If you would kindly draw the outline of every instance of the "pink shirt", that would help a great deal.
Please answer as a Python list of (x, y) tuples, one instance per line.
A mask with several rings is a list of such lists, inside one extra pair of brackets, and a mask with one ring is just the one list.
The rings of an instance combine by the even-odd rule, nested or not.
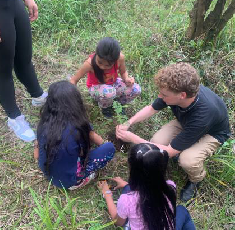
[[(143, 218), (141, 213), (137, 212), (137, 206), (139, 198), (139, 196), (138, 192), (130, 192), (126, 194), (122, 194), (118, 200), (117, 205), (117, 215), (123, 219), (128, 219), (130, 223), (131, 230), (147, 230), (149, 229), (145, 228), (143, 222), (144, 224)], [(168, 180), (167, 183), (172, 186), (176, 188), (176, 186), (174, 182), (170, 180)], [(172, 207), (170, 203), (169, 205)]]
[[(116, 62), (112, 67), (111, 69), (107, 70), (105, 70), (104, 75), (104, 83), (108, 85), (111, 85), (115, 83), (118, 77), (118, 63)], [(87, 83), (86, 83), (88, 88), (95, 85), (101, 84), (98, 79), (95, 75), (95, 73), (90, 71), (90, 72), (87, 73)], [(91, 59), (93, 58), (95, 54), (93, 54), (89, 56)]]

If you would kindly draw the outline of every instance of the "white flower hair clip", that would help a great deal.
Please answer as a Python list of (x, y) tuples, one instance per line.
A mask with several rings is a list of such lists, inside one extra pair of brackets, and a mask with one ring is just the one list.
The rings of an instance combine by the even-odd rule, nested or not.
[(140, 154), (142, 155), (142, 150), (138, 150), (137, 153), (137, 155), (141, 155)]

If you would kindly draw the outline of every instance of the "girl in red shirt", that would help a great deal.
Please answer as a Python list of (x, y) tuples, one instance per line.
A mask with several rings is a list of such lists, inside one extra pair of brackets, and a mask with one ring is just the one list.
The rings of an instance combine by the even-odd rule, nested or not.
[[(96, 52), (90, 55), (88, 59), (84, 63), (81, 67), (71, 79), (71, 83), (76, 85), (79, 80), (87, 74), (87, 86), (90, 94), (93, 99), (97, 101), (99, 106), (102, 110), (103, 115), (107, 117), (112, 117), (112, 109), (113, 99), (116, 98), (123, 105), (131, 101), (140, 94), (141, 90), (140, 86), (135, 83), (134, 77), (129, 77), (126, 69), (124, 57), (120, 50), (120, 46), (118, 42), (114, 39), (110, 37), (106, 37), (100, 40), (96, 48)], [(121, 78), (117, 78), (119, 73)]]

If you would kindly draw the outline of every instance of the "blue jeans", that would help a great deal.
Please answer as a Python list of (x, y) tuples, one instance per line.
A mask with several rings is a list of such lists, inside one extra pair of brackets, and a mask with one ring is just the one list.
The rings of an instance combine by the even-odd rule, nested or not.
[(188, 211), (184, 206), (180, 205), (179, 204), (176, 208), (176, 230), (196, 230), (195, 226)]
[(83, 179), (87, 177), (94, 172), (97, 171), (102, 168), (114, 157), (115, 149), (114, 145), (110, 142), (107, 142), (94, 149), (89, 152), (89, 158), (85, 168), (83, 172), (81, 172), (79, 176), (76, 178), (79, 180)]

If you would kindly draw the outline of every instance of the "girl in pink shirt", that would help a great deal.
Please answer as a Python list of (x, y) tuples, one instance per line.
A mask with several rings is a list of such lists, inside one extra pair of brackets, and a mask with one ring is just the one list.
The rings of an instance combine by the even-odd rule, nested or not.
[[(87, 86), (90, 94), (93, 99), (97, 101), (99, 106), (102, 110), (103, 114), (107, 117), (111, 117), (113, 114), (112, 109), (113, 99), (115, 98), (123, 105), (131, 101), (140, 94), (141, 90), (139, 85), (135, 83), (134, 77), (129, 77), (126, 69), (124, 56), (121, 52), (119, 43), (114, 39), (110, 37), (106, 37), (100, 40), (96, 48), (96, 52), (90, 55), (88, 59), (84, 63), (81, 67), (71, 79), (71, 83), (76, 84), (83, 77), (87, 74)], [(118, 78), (119, 74), (121, 78)]]
[(168, 152), (161, 150), (155, 145), (146, 143), (136, 145), (131, 149), (128, 160), (130, 171), (129, 180), (129, 184), (119, 177), (112, 179), (117, 182), (117, 188), (124, 188), (122, 194), (119, 199), (116, 206), (113, 201), (112, 194), (108, 186), (107, 182), (99, 182), (98, 186), (102, 192), (106, 200), (109, 212), (116, 225), (123, 226), (128, 219), (131, 230), (171, 230), (175, 229), (176, 198), (175, 185), (173, 181), (166, 181), (165, 175), (168, 161)]

